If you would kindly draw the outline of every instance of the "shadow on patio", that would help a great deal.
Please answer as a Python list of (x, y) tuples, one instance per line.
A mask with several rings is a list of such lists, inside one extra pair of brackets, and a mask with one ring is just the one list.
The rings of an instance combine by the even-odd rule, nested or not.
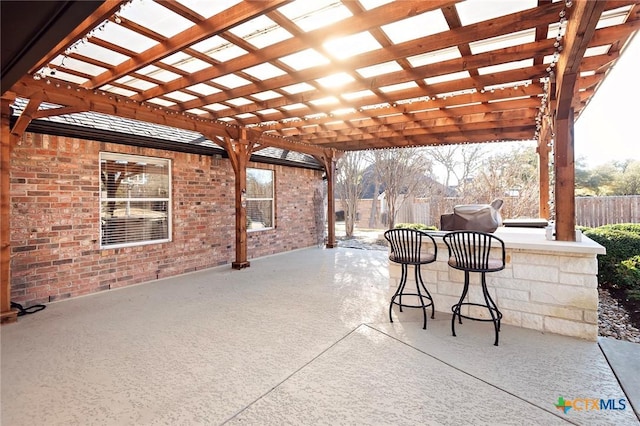
[[(544, 424), (638, 424), (638, 420), (597, 344), (503, 325), (499, 347), (494, 347), (492, 326), (467, 320), (458, 329), (458, 337), (450, 336), (450, 315), (439, 311), (423, 331), (420, 311), (407, 309), (389, 324), (387, 311), (390, 294), (386, 252), (339, 248), (334, 250), (310, 249), (254, 260), (250, 268), (234, 272), (228, 266), (52, 304), (38, 314), (23, 317), (15, 324), (2, 327), (2, 424), (262, 424)], [(554, 407), (560, 399), (614, 400), (616, 409), (625, 398), (626, 410), (578, 410), (580, 403), (566, 413)]]

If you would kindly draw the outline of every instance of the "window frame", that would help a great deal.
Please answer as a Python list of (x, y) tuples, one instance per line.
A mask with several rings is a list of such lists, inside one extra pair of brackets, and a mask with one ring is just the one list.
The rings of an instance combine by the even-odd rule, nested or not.
[[(145, 156), (133, 154), (127, 154), (101, 151), (99, 154), (99, 178), (98, 207), (100, 224), (99, 235), (99, 246), (101, 250), (165, 243), (172, 241), (172, 218), (173, 214), (172, 207), (173, 203), (172, 180), (172, 160), (167, 158)], [(112, 201), (132, 203), (133, 202), (162, 202), (166, 203), (166, 238), (146, 239), (136, 241), (105, 244), (104, 221), (107, 215), (103, 215), (103, 208), (104, 204)], [(148, 163), (163, 164), (167, 171), (167, 197), (103, 197), (104, 193), (102, 179), (103, 165), (106, 160), (120, 161), (124, 161), (136, 163)]]
[[(245, 199), (247, 208), (247, 232), (258, 232), (276, 229), (276, 218), (275, 214), (276, 210), (276, 174), (274, 170), (270, 169), (252, 167), (247, 167), (246, 172), (246, 182), (247, 190)], [(271, 201), (271, 215), (272, 221), (271, 226), (264, 226), (266, 227), (252, 229), (249, 225), (249, 221), (250, 217), (248, 209), (249, 201)], [(262, 173), (267, 172), (271, 174), (271, 197), (251, 197), (249, 191), (249, 177), (252, 170), (256, 170)]]

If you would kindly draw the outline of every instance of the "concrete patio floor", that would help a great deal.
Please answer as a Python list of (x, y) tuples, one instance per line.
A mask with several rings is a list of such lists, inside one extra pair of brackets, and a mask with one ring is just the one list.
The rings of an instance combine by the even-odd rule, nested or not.
[[(499, 347), (493, 346), (493, 325), (467, 321), (457, 328), (457, 338), (450, 335), (450, 315), (439, 311), (423, 331), (421, 313), (416, 309), (394, 310), (394, 324), (388, 321), (389, 284), (386, 252), (339, 248), (330, 250), (315, 248), (254, 260), (248, 269), (236, 271), (227, 266), (51, 304), (43, 311), (20, 318), (17, 324), (1, 326), (1, 425), (144, 425), (247, 424), (251, 425), (360, 424), (378, 425), (457, 424), (534, 424), (635, 425), (640, 423), (597, 343), (503, 325)], [(555, 407), (560, 397), (566, 400), (589, 399), (625, 401), (625, 410), (578, 410), (581, 404), (565, 413)]]

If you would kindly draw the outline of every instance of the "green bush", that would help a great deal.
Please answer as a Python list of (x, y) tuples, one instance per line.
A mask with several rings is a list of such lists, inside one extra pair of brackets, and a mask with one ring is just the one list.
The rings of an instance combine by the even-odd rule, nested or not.
[(597, 228), (584, 230), (584, 234), (606, 248), (606, 255), (598, 255), (599, 283), (615, 283), (618, 278), (616, 271), (617, 266), (623, 261), (631, 258), (640, 252), (640, 234), (636, 234), (625, 230), (613, 229), (604, 226)]
[(436, 230), (438, 229), (434, 226), (421, 224), (419, 223), (400, 223), (395, 225), (395, 228), (413, 229), (418, 230), (424, 231), (427, 230)]
[(633, 300), (640, 301), (640, 255), (637, 255), (622, 261), (617, 265), (616, 270), (617, 281), (618, 285), (624, 289), (628, 298)]
[(627, 224), (614, 224), (602, 226), (598, 228), (586, 228), (583, 233), (606, 248), (606, 255), (598, 255), (598, 281), (601, 286), (622, 291), (627, 302), (634, 304), (640, 303), (640, 224)]
[(625, 231), (630, 232), (636, 234), (640, 236), (640, 223), (618, 223), (620, 224), (615, 224), (603, 225), (597, 229), (607, 229)]

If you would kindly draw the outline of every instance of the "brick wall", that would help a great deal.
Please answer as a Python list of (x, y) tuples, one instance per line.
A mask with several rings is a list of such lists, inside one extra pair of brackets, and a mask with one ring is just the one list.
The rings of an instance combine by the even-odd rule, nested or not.
[[(323, 196), (323, 186), (321, 173), (305, 169), (263, 164), (258, 165), (254, 164), (251, 167), (273, 170), (276, 186), (276, 200), (275, 229), (262, 231), (254, 231), (248, 232), (248, 249), (250, 256), (257, 257), (303, 248), (322, 243), (324, 232), (324, 221), (319, 219), (324, 217)], [(310, 185), (311, 180), (315, 180), (314, 185)]]
[[(26, 133), (13, 149), (11, 163), (11, 300), (28, 305), (62, 299), (231, 263), (235, 258), (234, 174), (228, 160), (193, 154), (188, 154), (46, 135)], [(168, 158), (172, 159), (173, 221), (172, 242), (103, 250), (99, 249), (99, 155), (100, 151)], [(249, 233), (248, 239), (248, 259), (315, 245), (322, 234), (317, 217), (322, 213), (322, 181), (320, 172), (297, 168), (251, 163), (250, 167), (275, 169), (276, 183), (276, 229)]]

